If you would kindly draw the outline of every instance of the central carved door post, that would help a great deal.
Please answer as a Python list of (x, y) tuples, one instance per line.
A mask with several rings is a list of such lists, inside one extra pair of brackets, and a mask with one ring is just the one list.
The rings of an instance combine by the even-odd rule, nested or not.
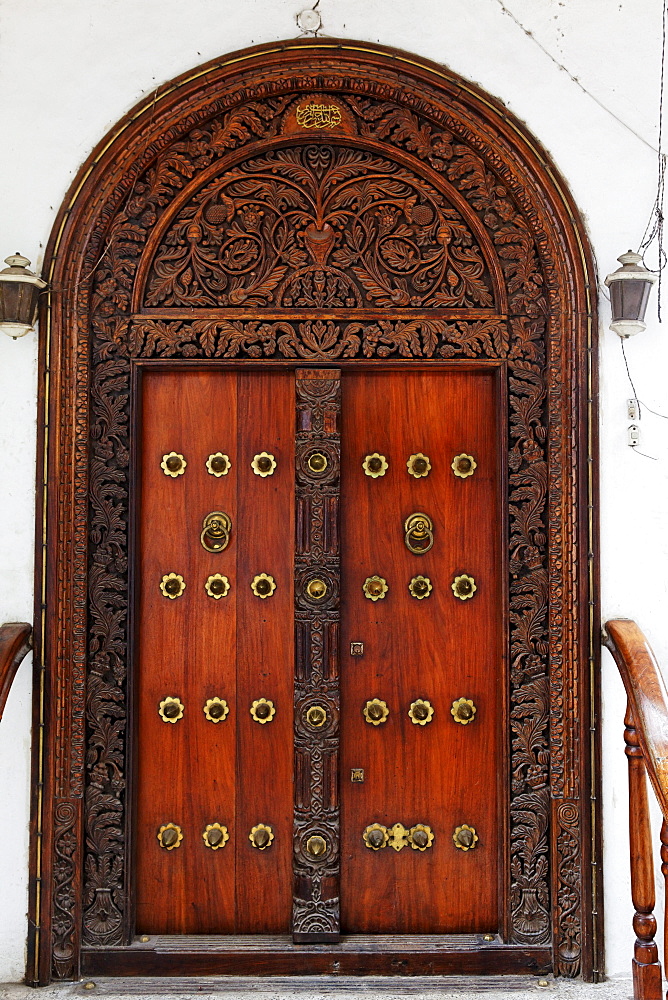
[(296, 370), (296, 533), (295, 556), (295, 777), (293, 938), (295, 942), (330, 942), (339, 940), (340, 922), (339, 884), (340, 876), (338, 761), (339, 751), (339, 668), (340, 570), (339, 521), (341, 372), (337, 370)]

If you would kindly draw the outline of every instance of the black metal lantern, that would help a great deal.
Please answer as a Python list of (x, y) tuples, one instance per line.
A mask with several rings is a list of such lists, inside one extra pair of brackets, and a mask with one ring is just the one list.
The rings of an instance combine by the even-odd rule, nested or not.
[(0, 329), (9, 336), (16, 339), (25, 335), (34, 327), (37, 317), (39, 294), (48, 284), (28, 269), (29, 260), (18, 253), (4, 260), (9, 266), (0, 272)]
[(607, 276), (604, 282), (610, 289), (612, 316), (611, 329), (624, 339), (643, 331), (645, 327), (644, 318), (651, 288), (658, 277), (643, 266), (641, 255), (629, 250), (617, 259), (623, 266)]

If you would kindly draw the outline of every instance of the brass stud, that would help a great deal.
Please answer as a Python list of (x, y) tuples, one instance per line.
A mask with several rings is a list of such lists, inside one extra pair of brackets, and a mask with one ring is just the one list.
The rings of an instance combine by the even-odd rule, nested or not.
[(384, 598), (389, 589), (388, 585), (385, 579), (377, 575), (375, 575), (365, 579), (363, 586), (363, 591), (366, 598), (374, 602)]
[(463, 601), (472, 598), (477, 589), (475, 579), (465, 574), (456, 577), (451, 585), (451, 589), (456, 597)]
[(226, 701), (216, 696), (216, 697), (207, 700), (203, 707), (203, 711), (207, 720), (216, 724), (226, 719), (229, 713), (229, 707)]
[(228, 474), (231, 468), (231, 462), (228, 455), (220, 452), (210, 454), (205, 464), (209, 474), (219, 478)]
[(418, 699), (411, 703), (408, 714), (414, 724), (424, 726), (430, 722), (434, 715), (434, 709), (428, 700)]
[(306, 712), (306, 719), (309, 725), (315, 728), (322, 728), (325, 724), (327, 720), (327, 711), (323, 706), (317, 705), (311, 705)]
[(151, 938), (147, 935), (142, 935), (140, 938), (140, 942), (145, 943), (147, 943), (150, 939)]
[(165, 723), (175, 723), (183, 717), (184, 713), (184, 706), (178, 697), (167, 697), (159, 703), (159, 714)]
[(466, 824), (456, 827), (453, 835), (453, 839), (455, 847), (465, 852), (474, 848), (479, 839), (474, 828)]
[(371, 454), (366, 455), (363, 461), (362, 466), (366, 475), (372, 478), (378, 478), (384, 476), (389, 466), (386, 457), (376, 452)]
[(263, 478), (273, 475), (274, 471), (277, 466), (276, 458), (271, 454), (264, 451), (255, 455), (251, 463), (251, 466), (255, 474)]
[(472, 456), (465, 454), (461, 454), (454, 457), (451, 466), (455, 476), (464, 479), (472, 475), (477, 467), (477, 464)]
[(412, 578), (408, 586), (411, 596), (418, 600), (422, 600), (429, 597), (433, 589), (430, 579), (427, 577), (419, 575)]
[(462, 725), (466, 725), (474, 721), (475, 716), (477, 709), (473, 701), (465, 698), (459, 698), (452, 703), (451, 714), (456, 722)]
[(273, 577), (265, 572), (255, 576), (250, 585), (254, 594), (261, 599), (266, 599), (272, 596), (275, 591), (277, 586)]
[(306, 849), (309, 854), (314, 857), (319, 857), (326, 853), (327, 849), (327, 842), (321, 835), (314, 835), (309, 837), (306, 843)]
[(206, 826), (202, 834), (205, 846), (213, 850), (217, 850), (224, 847), (229, 840), (229, 835), (227, 827), (216, 822)]
[(227, 596), (230, 589), (229, 579), (225, 576), (220, 574), (215, 574), (208, 577), (204, 586), (207, 594), (215, 600), (218, 600), (223, 597)]
[(319, 578), (314, 578), (309, 581), (306, 587), (307, 594), (314, 600), (321, 600), (326, 596), (328, 588), (326, 582)]
[(166, 598), (173, 600), (181, 596), (186, 588), (186, 585), (182, 576), (175, 573), (170, 573), (163, 576), (159, 586), (162, 593)]
[(88, 990), (94, 989), (96, 986), (95, 982), (89, 981), (84, 984), (84, 988)]
[(410, 829), (408, 838), (411, 848), (422, 852), (431, 847), (434, 840), (434, 835), (430, 827), (424, 824), (417, 824)]
[(308, 457), (307, 464), (310, 470), (316, 474), (324, 472), (328, 466), (328, 460), (327, 456), (320, 452), (314, 452)]
[(378, 823), (374, 823), (366, 827), (362, 836), (367, 848), (377, 851), (383, 848), (387, 845), (389, 838), (389, 834), (386, 827)]
[(254, 700), (250, 708), (250, 714), (255, 721), (261, 724), (265, 724), (273, 720), (276, 710), (272, 701), (264, 698)]
[(160, 827), (157, 836), (161, 847), (169, 851), (179, 847), (183, 838), (182, 829), (177, 825), (172, 823), (168, 823)]
[(161, 467), (165, 475), (174, 478), (184, 474), (187, 463), (183, 455), (175, 452), (171, 452), (162, 456)]
[(407, 468), (408, 474), (417, 479), (427, 477), (432, 467), (428, 456), (421, 453), (417, 453), (410, 456), (406, 464)]
[(274, 839), (274, 835), (271, 826), (260, 823), (253, 827), (249, 835), (249, 839), (254, 847), (260, 850), (264, 850), (270, 846)]
[(494, 935), (490, 934), (485, 934), (482, 939), (486, 942), (490, 942), (494, 941)]
[(385, 722), (390, 713), (387, 704), (381, 700), (376, 698), (367, 701), (363, 710), (363, 714), (367, 722), (375, 726), (378, 726)]

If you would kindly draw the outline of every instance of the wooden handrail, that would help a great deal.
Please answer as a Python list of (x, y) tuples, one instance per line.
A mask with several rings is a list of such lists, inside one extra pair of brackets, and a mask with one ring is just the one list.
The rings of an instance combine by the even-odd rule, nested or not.
[(0, 626), (0, 720), (1, 720), (12, 683), (21, 662), (32, 647), (32, 627), (27, 623), (8, 623)]
[[(657, 927), (654, 915), (655, 897), (652, 839), (646, 780), (648, 775), (663, 814), (663, 821), (660, 835), (662, 867), (666, 888), (667, 916), (668, 912), (668, 692), (653, 652), (643, 633), (633, 620), (617, 619), (606, 622), (602, 639), (612, 654), (620, 672), (627, 693), (627, 709), (625, 719), (625, 752), (628, 760), (629, 794), (629, 832), (632, 901), (635, 909), (633, 925), (636, 936), (632, 966), (635, 1000), (662, 1000), (662, 973), (655, 937)], [(664, 923), (664, 945), (668, 956), (668, 918)]]

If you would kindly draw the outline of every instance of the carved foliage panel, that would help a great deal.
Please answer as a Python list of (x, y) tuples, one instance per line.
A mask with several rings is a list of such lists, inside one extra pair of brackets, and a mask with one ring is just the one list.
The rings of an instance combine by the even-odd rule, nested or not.
[[(189, 122), (189, 131), (159, 152), (110, 222), (103, 253), (95, 269), (91, 313), (92, 350), (91, 501), (86, 839), (85, 940), (91, 944), (121, 944), (124, 938), (125, 896), (126, 731), (128, 456), (129, 375), (133, 358), (301, 360), (332, 363), (368, 359), (500, 359), (507, 362), (509, 408), (509, 521), (511, 709), (511, 940), (536, 945), (550, 941), (548, 676), (547, 449), (548, 444), (546, 335), (548, 301), (559, 303), (547, 243), (536, 217), (523, 209), (528, 196), (496, 149), (486, 149), (451, 112), (421, 114), (388, 93), (355, 95), (355, 82), (333, 78), (349, 131), (337, 143), (261, 145), (279, 137), (294, 96), (248, 97), (213, 121)], [(577, 971), (581, 939), (579, 898), (568, 910), (571, 970)], [(160, 309), (193, 306), (210, 310), (202, 319), (171, 318)], [(579, 892), (571, 877), (577, 858), (559, 873), (568, 894)], [(224, 156), (251, 144), (253, 152), (227, 167)], [(277, 308), (305, 313), (300, 317), (261, 316)], [(152, 315), (132, 315), (133, 295)], [(578, 816), (568, 826), (578, 844)], [(377, 310), (373, 318), (357, 314), (361, 307)], [(360, 137), (360, 149), (350, 139), (351, 127)], [(292, 94), (307, 86), (300, 78)], [(500, 292), (494, 274), (504, 277)]]

